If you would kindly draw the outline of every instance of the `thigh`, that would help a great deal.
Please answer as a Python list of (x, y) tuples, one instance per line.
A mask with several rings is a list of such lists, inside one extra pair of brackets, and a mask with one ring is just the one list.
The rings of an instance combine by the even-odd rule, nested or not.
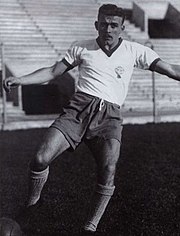
[(113, 139), (108, 139), (98, 138), (99, 137), (90, 140), (86, 140), (86, 143), (89, 148), (91, 151), (96, 161), (98, 167), (101, 168), (102, 166), (102, 168), (107, 165), (116, 164), (119, 158), (120, 154), (120, 147), (121, 145), (119, 140), (112, 138)]
[(44, 162), (49, 163), (53, 160), (59, 155), (63, 152), (70, 147), (70, 145), (68, 141), (66, 139), (62, 132), (55, 128), (50, 127), (44, 137), (40, 146), (39, 147), (37, 154), (38, 157), (43, 159)]
[(80, 92), (77, 92), (63, 109), (63, 111), (60, 115), (51, 126), (55, 128), (60, 130), (65, 136), (71, 146), (72, 149), (76, 149), (76, 148), (81, 142), (86, 132), (88, 126), (91, 119), (94, 114), (94, 110), (96, 107), (96, 100), (91, 96), (84, 94)]

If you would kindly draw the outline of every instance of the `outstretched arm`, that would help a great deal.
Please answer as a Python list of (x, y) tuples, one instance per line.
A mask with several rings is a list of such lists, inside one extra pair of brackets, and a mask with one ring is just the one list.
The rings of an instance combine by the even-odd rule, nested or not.
[(10, 91), (11, 87), (15, 87), (21, 85), (22, 85), (41, 84), (52, 80), (58, 76), (62, 75), (62, 74), (70, 69), (72, 69), (66, 65), (61, 61), (59, 62), (58, 62), (54, 65), (53, 66), (39, 69), (31, 73), (24, 76), (18, 77), (10, 77), (6, 78), (3, 85), (4, 85), (4, 89), (8, 92)]
[(154, 70), (154, 71), (167, 76), (173, 79), (180, 81), (180, 65), (170, 64), (162, 60), (159, 60), (156, 64)]

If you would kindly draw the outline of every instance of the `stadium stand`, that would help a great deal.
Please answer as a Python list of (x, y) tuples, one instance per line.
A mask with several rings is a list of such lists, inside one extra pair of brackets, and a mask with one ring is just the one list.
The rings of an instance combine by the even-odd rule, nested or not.
[[(151, 1), (152, 10), (150, 13), (149, 1), (133, 1), (113, 0), (109, 1), (103, 0), (78, 0), (74, 1), (70, 0), (38, 0), (0, 0), (0, 41), (4, 43), (5, 51), (5, 61), (8, 72), (17, 75), (25, 74), (42, 66), (49, 65), (62, 58), (66, 50), (73, 41), (81, 39), (91, 38), (96, 36), (96, 32), (94, 28), (94, 21), (96, 17), (98, 7), (103, 3), (114, 3), (119, 5), (126, 9), (127, 13), (127, 18), (125, 22), (126, 29), (122, 37), (149, 45), (149, 41), (162, 58), (175, 63), (179, 63), (180, 53), (180, 38), (172, 39), (164, 39), (158, 38), (154, 39), (150, 39), (148, 29), (142, 31), (142, 26), (138, 24), (133, 16), (133, 8), (136, 6), (144, 12), (148, 16), (147, 20), (151, 18), (155, 19), (161, 16), (163, 18), (168, 9), (169, 3), (163, 0), (155, 1)], [(134, 112), (143, 112), (152, 111), (152, 72), (139, 71), (135, 70), (130, 86), (128, 96), (124, 105), (124, 110)], [(169, 80), (165, 77), (155, 75), (156, 83), (156, 94), (158, 110), (161, 111), (168, 110), (177, 111), (180, 105), (179, 100), (180, 85), (175, 81)], [(21, 91), (16, 92), (8, 96), (8, 101), (13, 100), (13, 104), (16, 105), (16, 113), (18, 105), (21, 103)], [(180, 13), (180, 7), (179, 0), (172, 0), (173, 7)], [(152, 17), (152, 12), (154, 13), (153, 6), (160, 11)], [(76, 71), (71, 72), (71, 77), (76, 77)]]

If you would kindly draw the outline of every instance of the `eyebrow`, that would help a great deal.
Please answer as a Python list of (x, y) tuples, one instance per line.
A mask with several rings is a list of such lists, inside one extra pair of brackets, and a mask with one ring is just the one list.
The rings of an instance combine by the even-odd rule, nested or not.
[(111, 25), (118, 26), (119, 24), (120, 23), (114, 22), (109, 22), (111, 23), (107, 22), (103, 21), (105, 22), (101, 22), (100, 24), (107, 25)]

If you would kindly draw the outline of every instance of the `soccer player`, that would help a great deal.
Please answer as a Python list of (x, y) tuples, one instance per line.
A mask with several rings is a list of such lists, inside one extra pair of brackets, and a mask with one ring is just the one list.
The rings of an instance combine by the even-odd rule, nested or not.
[(124, 23), (125, 15), (123, 9), (113, 4), (106, 4), (99, 7), (98, 18), (94, 24), (99, 36), (95, 39), (82, 41), (73, 43), (62, 60), (50, 67), (42, 68), (30, 74), (20, 77), (10, 77), (5, 80), (4, 87), (7, 92), (13, 86), (34, 84), (38, 84), (50, 81), (78, 65), (79, 71), (79, 78), (77, 86), (77, 91), (70, 100), (67, 106), (64, 107), (63, 111), (49, 128), (37, 153), (30, 165), (29, 178), (29, 193), (26, 208), (27, 212), (29, 211), (39, 203), (42, 189), (48, 178), (50, 163), (63, 152), (68, 149), (75, 149), (83, 141), (87, 144), (93, 155), (97, 164), (97, 185), (90, 206), (89, 214), (83, 228), (87, 234), (95, 234), (99, 222), (115, 190), (114, 181), (116, 166), (120, 153), (122, 126), (122, 122), (121, 107), (127, 95), (128, 87), (134, 67), (146, 70), (154, 71), (168, 76), (176, 80), (180, 80), (180, 65), (172, 65), (160, 59), (156, 52), (149, 48), (134, 42), (124, 40), (120, 37), (121, 33), (124, 29)]

